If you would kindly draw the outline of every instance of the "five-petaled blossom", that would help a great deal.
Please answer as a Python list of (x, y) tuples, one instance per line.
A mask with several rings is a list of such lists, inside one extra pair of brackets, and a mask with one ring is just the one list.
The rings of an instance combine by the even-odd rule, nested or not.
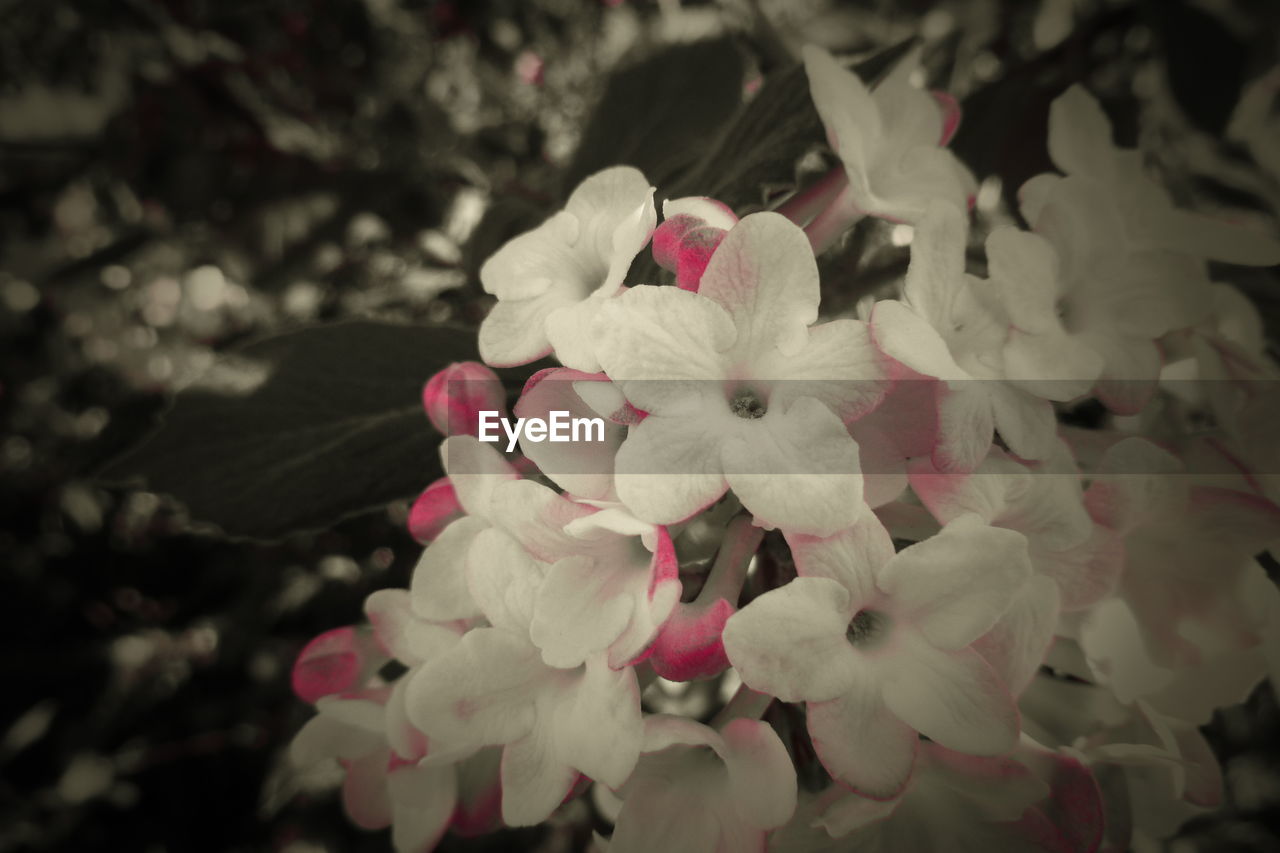
[(636, 286), (603, 307), (593, 329), (596, 350), (605, 371), (633, 405), (648, 415), (631, 429), (616, 456), (617, 496), (640, 518), (661, 524), (683, 521), (716, 502), (730, 487), (761, 525), (828, 535), (856, 521), (864, 503), (857, 446), (844, 425), (874, 407), (883, 393), (879, 380), (884, 374), (862, 322), (849, 319), (818, 324), (819, 283), (816, 262), (801, 230), (776, 213), (760, 213), (743, 218), (723, 239), (701, 277), (698, 293), (670, 287)]
[(936, 536), (895, 553), (888, 531), (872, 516), (828, 539), (789, 535), (799, 577), (757, 598), (727, 622), (724, 639), (729, 658), (749, 686), (791, 702), (807, 702), (809, 731), (822, 762), (834, 778), (865, 795), (882, 799), (897, 794), (909, 778), (920, 733), (951, 749), (977, 755), (996, 755), (1011, 749), (1017, 741), (1018, 713), (1008, 686), (972, 645), (996, 625), (1031, 572), (1024, 536), (985, 524), (975, 515), (955, 519)]
[(830, 143), (842, 162), (845, 183), (809, 228), (817, 248), (823, 248), (861, 216), (870, 215), (900, 222), (915, 222), (924, 215), (931, 200), (939, 199), (964, 209), (977, 186), (971, 174), (945, 146), (959, 123), (959, 109), (948, 96), (937, 97), (912, 85), (909, 78), (919, 66), (918, 51), (898, 62), (874, 89), (869, 89), (858, 76), (838, 63), (829, 53), (813, 45), (805, 47), (803, 56), (813, 102), (823, 122)]

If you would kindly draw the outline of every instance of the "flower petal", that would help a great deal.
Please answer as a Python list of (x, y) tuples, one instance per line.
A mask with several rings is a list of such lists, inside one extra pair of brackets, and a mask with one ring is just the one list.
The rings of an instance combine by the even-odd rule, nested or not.
[(793, 814), (796, 804), (796, 782), (795, 769), (790, 756), (778, 736), (768, 724), (757, 720), (739, 718), (729, 721), (722, 730), (724, 746), (721, 755), (727, 767), (732, 801), (743, 822), (758, 827), (768, 829), (784, 824)]
[(1047, 652), (1056, 627), (1059, 610), (1059, 596), (1057, 587), (1051, 579), (1038, 575), (1023, 586), (999, 621), (971, 646), (993, 667), (1015, 697), (1022, 693), (1035, 675)]
[(853, 525), (827, 538), (787, 533), (786, 540), (792, 552), (798, 574), (803, 577), (822, 577), (837, 581), (850, 593), (850, 610), (855, 612), (865, 606), (877, 595), (875, 580), (880, 571), (896, 554), (888, 531), (873, 513), (866, 513)]
[(1013, 453), (1022, 459), (1037, 460), (1046, 458), (1054, 448), (1057, 429), (1056, 412), (1048, 400), (1039, 398), (1007, 382), (989, 381), (984, 384), (990, 403), (995, 428)]
[(905, 303), (895, 300), (880, 300), (873, 306), (870, 324), (872, 337), (877, 347), (887, 355), (925, 376), (951, 380), (970, 379), (969, 374), (957, 365), (945, 342), (937, 330)]
[(786, 355), (797, 353), (807, 341), (807, 327), (813, 324), (818, 317), (819, 287), (817, 264), (807, 238), (801, 229), (778, 213), (762, 212), (745, 217), (729, 231), (709, 262), (701, 280), (699, 295), (710, 299), (728, 312), (737, 331), (733, 352), (742, 357), (777, 349)]
[(775, 408), (755, 422), (746, 422), (725, 439), (721, 452), (727, 482), (744, 505), (755, 516), (759, 524), (798, 533), (829, 535), (854, 523), (865, 508), (857, 447), (838, 417), (816, 399), (801, 398), (780, 414)]
[(542, 664), (537, 649), (524, 637), (500, 628), (477, 628), (467, 633), (453, 649), (410, 673), (406, 696), (410, 721), (430, 738), (459, 748), (506, 744), (524, 737), (533, 728), (536, 717), (534, 703), (550, 672)]
[(994, 755), (1008, 752), (1017, 742), (1019, 727), (1018, 711), (1008, 688), (985, 661), (974, 650), (946, 651), (935, 648), (919, 638), (906, 636), (901, 639), (907, 647), (901, 656), (895, 656), (895, 666), (886, 672), (883, 690), (884, 700), (890, 711), (911, 727), (947, 748), (975, 755)]
[(392, 810), (386, 784), (386, 770), (388, 758), (386, 751), (378, 751), (350, 762), (346, 768), (347, 773), (342, 786), (342, 800), (345, 812), (353, 823), (363, 829), (372, 830), (381, 829), (391, 824)]
[(602, 565), (586, 556), (561, 559), (548, 570), (546, 581), (539, 592), (530, 629), (532, 640), (542, 651), (543, 660), (551, 667), (568, 668), (578, 666), (589, 656), (603, 651), (621, 635), (632, 615), (634, 594), (643, 594), (648, 582), (646, 567)]
[(519, 479), (519, 474), (493, 445), (482, 442), (477, 437), (460, 435), (450, 437), (442, 443), (440, 451), (442, 462), (452, 484), (458, 501), (467, 514), (486, 517), (493, 489), (503, 481)]
[(918, 744), (916, 732), (892, 713), (884, 704), (878, 685), (860, 684), (847, 693), (830, 701), (809, 703), (807, 711), (809, 731), (819, 758), (832, 777), (862, 795), (878, 800), (892, 799), (903, 791), (911, 775)]
[(977, 515), (964, 515), (947, 524), (938, 535), (904, 549), (885, 565), (878, 577), (878, 587), (891, 598), (894, 612), (910, 619), (928, 642), (944, 649), (962, 649), (990, 629), (1007, 608), (1018, 587), (1032, 574), (1024, 537), (1016, 532), (985, 525)]
[(853, 689), (863, 665), (845, 636), (851, 616), (849, 594), (841, 584), (829, 579), (800, 577), (760, 596), (728, 620), (723, 636), (726, 653), (746, 683), (757, 690), (771, 694), (785, 701), (827, 701)]
[(457, 770), (452, 766), (415, 766), (398, 768), (388, 775), (387, 786), (393, 811), (392, 830), (392, 844), (397, 853), (417, 853), (433, 849), (447, 828), (457, 802)]
[(417, 618), (413, 613), (410, 593), (403, 589), (383, 589), (370, 594), (365, 602), (364, 610), (373, 628), (375, 637), (381, 647), (403, 664), (412, 666), (443, 652), (455, 644), (461, 632), (453, 626), (436, 624)]
[(555, 310), (573, 302), (570, 298), (556, 293), (547, 293), (533, 298), (510, 301), (499, 301), (493, 305), (480, 326), (478, 342), (481, 358), (486, 364), (500, 367), (526, 364), (549, 355), (553, 349), (547, 335), (546, 326), (547, 317)]
[[(614, 456), (624, 437), (623, 428), (606, 420), (603, 427), (603, 441), (596, 441), (594, 432), (589, 429), (582, 440), (532, 442), (522, 433), (520, 441), (521, 452), (538, 466), (539, 470), (556, 484), (575, 496), (592, 499), (607, 499), (612, 496)], [(567, 412), (569, 418), (593, 418), (600, 416), (586, 404), (576, 390), (578, 383), (600, 384), (597, 380), (607, 383), (605, 377), (573, 370), (552, 368), (537, 373), (528, 380), (514, 408), (516, 417), (549, 419), (553, 411)]]
[(962, 210), (938, 198), (929, 203), (924, 216), (916, 225), (911, 247), (910, 261), (903, 287), (903, 292), (906, 302), (936, 328), (946, 317), (957, 288), (964, 279), (967, 218)]
[(489, 527), (488, 521), (468, 515), (450, 524), (422, 554), (411, 576), (410, 592), (413, 611), (419, 618), (435, 621), (446, 621), (471, 618), (481, 614), (467, 587), (466, 574), (467, 557), (477, 536)]
[(620, 384), (628, 400), (646, 412), (663, 414), (688, 403), (689, 399), (700, 400), (710, 383), (697, 380), (722, 380), (729, 371), (724, 353), (732, 345), (736, 335), (731, 317), (718, 304), (700, 295), (676, 288), (638, 285), (602, 305), (592, 331), (596, 352), (606, 374)]
[(578, 778), (578, 772), (564, 762), (557, 752), (552, 733), (536, 727), (531, 733), (505, 746), (501, 760), (502, 817), (507, 826), (534, 826), (547, 819), (569, 794)]
[(496, 528), (489, 528), (478, 533), (468, 556), (466, 570), (466, 580), (472, 598), (492, 625), (519, 633), (529, 632), (540, 589), (544, 582), (543, 567), (510, 535)]
[(615, 166), (593, 174), (582, 181), (568, 199), (565, 209), (582, 223), (582, 231), (575, 248), (600, 260), (607, 271), (598, 284), (602, 289), (611, 290), (620, 285), (633, 259), (647, 243), (656, 225), (656, 209), (653, 202), (654, 189), (639, 170), (628, 166)]
[(846, 423), (861, 417), (873, 410), (884, 398), (891, 384), (887, 364), (872, 342), (870, 330), (865, 322), (849, 319), (840, 319), (810, 327), (807, 341), (799, 352), (789, 357), (777, 356), (767, 359), (756, 359), (752, 379), (771, 380), (769, 406), (787, 408), (797, 399), (810, 397), (821, 401)]
[(1114, 172), (1116, 163), (1110, 122), (1097, 101), (1083, 86), (1075, 84), (1054, 100), (1050, 107), (1048, 148), (1050, 156), (1056, 166), (1067, 174), (1087, 176), (1106, 181)]
[(937, 387), (937, 407), (939, 428), (937, 442), (931, 454), (931, 461), (941, 470), (951, 472), (970, 471), (978, 466), (991, 448), (994, 428), (994, 418), (987, 389), (988, 380), (963, 381), (954, 383), (940, 383)]
[(588, 659), (573, 689), (562, 689), (557, 696), (555, 710), (547, 724), (554, 729), (558, 756), (586, 775), (612, 788), (620, 788), (637, 764), (644, 735), (638, 682), (634, 669), (611, 670), (602, 654)]
[(844, 163), (852, 181), (856, 179), (865, 190), (871, 152), (867, 141), (879, 138), (882, 131), (879, 109), (866, 85), (854, 74), (839, 64), (827, 51), (812, 45), (806, 45), (802, 52), (812, 100), (826, 129), (829, 141)]
[(630, 430), (615, 459), (615, 486), (620, 500), (639, 518), (657, 524), (672, 524), (689, 518), (721, 497), (728, 488), (722, 469), (720, 449), (722, 424), (719, 420), (651, 415)]
[(546, 563), (551, 563), (562, 557), (580, 552), (580, 543), (576, 537), (564, 530), (567, 525), (594, 513), (594, 508), (571, 500), (544, 485), (531, 480), (517, 480), (503, 484), (494, 490), (492, 501), (495, 523), (510, 535), (535, 558)]
[(1050, 243), (1039, 235), (1009, 226), (993, 229), (986, 242), (990, 281), (998, 287), (1002, 303), (1016, 327), (1026, 333), (1041, 334), (1057, 328), (1056, 302), (1060, 295), (1058, 257)]
[(617, 294), (620, 288), (611, 292), (602, 291), (583, 300), (557, 307), (546, 316), (545, 325), (548, 339), (554, 350), (555, 356), (565, 367), (586, 372), (596, 372), (601, 368), (592, 343), (591, 330), (605, 300)]

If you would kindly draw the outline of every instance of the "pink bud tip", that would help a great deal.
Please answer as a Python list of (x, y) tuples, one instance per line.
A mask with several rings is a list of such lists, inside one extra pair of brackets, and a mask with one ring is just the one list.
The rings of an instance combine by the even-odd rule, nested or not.
[(453, 486), (447, 477), (435, 481), (424, 490), (411, 507), (408, 520), (408, 530), (415, 540), (424, 545), (433, 541), (448, 524), (464, 515)]
[(326, 696), (348, 691), (359, 684), (366, 666), (370, 661), (370, 643), (359, 635), (354, 628), (348, 626), (327, 631), (312, 639), (300, 652), (292, 669), (291, 682), (295, 694), (303, 701), (313, 703)]
[(655, 231), (653, 237), (653, 253), (655, 261), (666, 270), (676, 273), (678, 287), (695, 292), (712, 255), (726, 233), (724, 229), (708, 225), (703, 219), (687, 214), (680, 214), (665, 220)]
[(961, 115), (961, 108), (955, 97), (948, 93), (940, 91), (932, 91), (931, 93), (941, 110), (943, 117), (943, 125), (939, 142), (939, 146), (946, 146), (954, 136), (959, 126)]
[(497, 375), (486, 366), (477, 362), (461, 362), (452, 364), (432, 376), (423, 389), (423, 405), (428, 417), (435, 428), (445, 435), (477, 434), (480, 411), (494, 411), (505, 417), (505, 391)]
[(724, 625), (737, 608), (721, 597), (705, 607), (692, 604), (679, 604), (660, 632), (652, 648), (652, 655), (649, 660), (655, 671), (663, 678), (680, 682), (711, 677), (727, 669), (729, 664), (722, 641)]

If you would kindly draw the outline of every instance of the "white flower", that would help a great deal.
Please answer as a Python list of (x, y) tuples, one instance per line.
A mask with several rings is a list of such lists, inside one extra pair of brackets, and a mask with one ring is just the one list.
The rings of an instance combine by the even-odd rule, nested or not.
[(732, 719), (720, 732), (691, 720), (663, 715), (646, 717), (644, 750), (635, 772), (621, 790), (624, 801), (608, 850), (612, 853), (645, 853), (656, 850), (709, 850), (742, 851), (763, 849), (765, 832), (788, 821), (796, 804), (795, 771), (787, 752), (777, 735), (766, 723), (747, 719)]
[[(1111, 124), (1095, 98), (1077, 83), (1052, 102), (1049, 120), (1049, 153), (1055, 165), (1069, 176), (1089, 179), (1105, 189), (1106, 203), (1117, 210), (1120, 229), (1109, 234), (1111, 242), (1134, 251), (1163, 250), (1244, 265), (1269, 266), (1280, 263), (1280, 240), (1215, 218), (1177, 209), (1167, 191), (1146, 176), (1140, 151), (1117, 148), (1113, 143)], [(1041, 174), (1021, 189), (1024, 208), (1033, 214), (1061, 178)]]
[(898, 794), (909, 779), (920, 732), (949, 749), (979, 755), (996, 755), (1012, 749), (1018, 737), (1018, 715), (1009, 687), (972, 645), (996, 625), (1031, 572), (1022, 535), (985, 525), (975, 516), (962, 516), (933, 537), (895, 554), (887, 530), (870, 514), (853, 527), (827, 539), (788, 536), (800, 577), (760, 596), (729, 619), (724, 632), (725, 650), (747, 685), (789, 702), (807, 701), (809, 730), (820, 759), (835, 779), (864, 794), (880, 799)]
[(932, 457), (942, 470), (970, 470), (979, 463), (991, 445), (993, 429), (1023, 458), (1042, 458), (1050, 452), (1056, 427), (1052, 405), (1005, 381), (1004, 348), (1009, 333), (1007, 318), (990, 304), (989, 285), (965, 274), (966, 215), (946, 202), (932, 202), (916, 229), (902, 300), (881, 300), (873, 306), (870, 323), (873, 340), (882, 351), (923, 376), (942, 380), (937, 387), (939, 433)]
[(499, 298), (480, 328), (480, 353), (487, 363), (500, 366), (523, 364), (553, 353), (565, 366), (590, 372), (600, 369), (589, 345), (589, 324), (601, 304), (618, 293), (631, 262), (648, 242), (657, 222), (652, 187), (640, 172), (630, 167), (612, 167), (586, 178), (571, 195), (564, 209), (535, 229), (512, 239), (487, 260), (479, 272), (483, 288)]
[(712, 504), (730, 488), (763, 525), (828, 534), (855, 521), (863, 505), (857, 448), (843, 424), (874, 406), (880, 400), (882, 371), (863, 322), (843, 319), (816, 326), (819, 296), (817, 265), (802, 231), (777, 214), (761, 213), (745, 217), (724, 238), (703, 274), (698, 294), (672, 287), (637, 286), (604, 306), (594, 330), (597, 351), (607, 374), (646, 418), (631, 428), (616, 457), (617, 496), (640, 518), (662, 524), (681, 521)]
[(919, 66), (918, 52), (899, 62), (873, 91), (823, 49), (808, 44), (802, 51), (812, 98), (848, 177), (847, 200), (857, 211), (897, 221), (914, 222), (923, 215), (931, 199), (942, 199), (963, 210), (976, 186), (972, 176), (943, 145), (954, 128), (954, 118), (948, 115), (946, 104), (908, 82), (910, 75)]

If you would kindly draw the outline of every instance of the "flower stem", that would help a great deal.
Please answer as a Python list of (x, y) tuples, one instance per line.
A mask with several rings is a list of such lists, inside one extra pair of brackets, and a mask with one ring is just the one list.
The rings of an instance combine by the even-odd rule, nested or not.
[(710, 604), (721, 597), (736, 606), (752, 559), (763, 538), (763, 531), (752, 524), (749, 515), (741, 514), (734, 517), (727, 526), (724, 537), (706, 581), (695, 600), (696, 604)]
[(804, 229), (815, 254), (820, 254), (833, 245), (850, 228), (864, 217), (865, 213), (854, 203), (847, 181), (845, 185), (834, 197), (826, 207), (822, 209)]
[(833, 168), (812, 184), (789, 197), (776, 208), (775, 212), (782, 214), (796, 224), (803, 227), (816, 217), (848, 183), (847, 174), (842, 164)]

